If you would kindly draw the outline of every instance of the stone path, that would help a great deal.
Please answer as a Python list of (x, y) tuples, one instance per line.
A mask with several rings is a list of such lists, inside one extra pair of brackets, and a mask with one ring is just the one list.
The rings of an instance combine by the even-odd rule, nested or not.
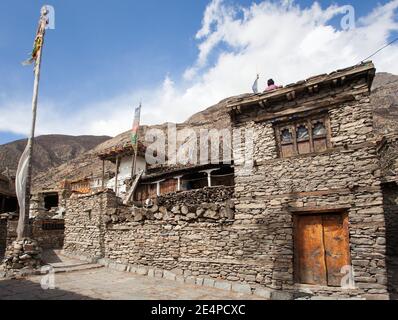
[(56, 273), (67, 272), (80, 271), (94, 269), (103, 267), (102, 265), (90, 263), (68, 257), (62, 255), (61, 250), (48, 250), (42, 253), (42, 258), (46, 265), (53, 267)]
[(0, 280), (0, 300), (107, 300), (214, 300), (218, 299), (227, 300), (241, 299), (246, 300), (259, 299), (258, 297), (211, 288), (175, 282), (164, 279), (153, 278), (109, 269), (97, 264), (92, 264), (64, 256), (58, 251), (44, 251), (43, 258), (46, 264), (54, 268), (55, 289), (43, 289), (41, 283), (44, 279), (51, 279), (42, 275), (32, 276), (17, 280)]
[(258, 297), (225, 291), (217, 289), (185, 284), (180, 284), (176, 282), (167, 280), (135, 275), (128, 273), (115, 271), (104, 268), (95, 268), (97, 269), (86, 270), (55, 274), (55, 290), (42, 290), (40, 283), (42, 276), (35, 276), (29, 277), (23, 280), (0, 280), (0, 300), (90, 300), (94, 299), (109, 300), (215, 300), (221, 299), (224, 300), (233, 300), (237, 299), (248, 300), (259, 299)]

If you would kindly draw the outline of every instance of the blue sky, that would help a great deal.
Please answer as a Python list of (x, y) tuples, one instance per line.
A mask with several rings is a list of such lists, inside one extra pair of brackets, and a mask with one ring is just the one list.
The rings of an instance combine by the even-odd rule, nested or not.
[[(288, 17), (295, 14), (297, 21), (307, 31), (313, 21), (301, 14), (314, 5), (312, 1), (294, 1), (295, 9), (288, 8), (280, 13), (281, 2), (272, 0), (268, 6), (263, 5), (266, 1), (232, 0), (157, 0), (138, 1), (132, 0), (86, 0), (82, 1), (70, 0), (37, 1), (29, 0), (1, 0), (0, 5), (0, 68), (2, 76), (0, 80), (0, 144), (26, 136), (29, 126), (31, 93), (33, 81), (32, 68), (21, 66), (31, 48), (41, 5), (46, 4), (54, 6), (56, 13), (56, 30), (48, 30), (44, 51), (39, 106), (38, 134), (60, 133), (81, 134), (104, 134), (115, 135), (129, 129), (134, 106), (142, 99), (144, 107), (143, 122), (150, 124), (169, 121), (183, 121), (192, 113), (203, 109), (229, 95), (250, 91), (252, 75), (267, 68), (280, 76), (280, 80), (284, 82), (299, 80), (303, 77), (318, 72), (328, 72), (367, 55), (389, 40), (398, 35), (395, 23), (398, 19), (394, 5), (389, 20), (386, 11), (380, 21), (360, 23), (359, 32), (350, 34), (341, 32), (340, 27), (341, 14), (336, 14), (321, 26), (314, 25), (314, 38), (303, 37), (300, 42), (295, 44), (299, 49), (305, 47), (308, 68), (296, 69), (301, 57), (292, 55), (279, 63), (280, 69), (272, 69), (266, 62), (286, 53), (286, 46), (274, 51), (280, 44), (271, 41), (289, 42), (287, 25), (276, 26), (269, 43), (265, 43), (269, 35), (267, 22), (273, 12), (292, 22), (291, 28), (295, 28), (295, 21)], [(370, 14), (377, 8), (397, 1), (319, 1), (323, 13), (333, 4), (337, 7), (349, 4), (354, 7), (357, 21)], [(323, 49), (330, 45), (330, 50), (341, 50), (345, 40), (348, 46), (350, 37), (367, 39), (368, 45), (348, 47), (341, 61), (334, 58), (324, 61)], [(331, 38), (324, 47), (312, 49), (309, 43), (318, 37), (323, 38)], [(227, 70), (228, 65), (236, 65), (240, 78), (230, 82), (223, 80), (231, 78)], [(385, 58), (379, 62), (383, 71), (397, 72), (390, 60)], [(200, 30), (205, 31), (206, 17), (212, 21), (209, 31), (201, 38), (195, 37)], [(242, 35), (232, 35), (236, 24), (242, 26)], [(245, 27), (257, 34), (255, 38), (245, 34)], [(395, 46), (393, 51), (388, 51), (384, 55), (394, 56), (397, 52)], [(201, 51), (205, 57), (204, 62), (199, 60)], [(284, 70), (289, 67), (293, 68), (289, 75)], [(256, 66), (251, 62), (253, 57), (257, 59)], [(245, 9), (250, 15), (243, 19)], [(255, 30), (250, 24), (258, 26)], [(264, 50), (264, 62), (261, 54)]]

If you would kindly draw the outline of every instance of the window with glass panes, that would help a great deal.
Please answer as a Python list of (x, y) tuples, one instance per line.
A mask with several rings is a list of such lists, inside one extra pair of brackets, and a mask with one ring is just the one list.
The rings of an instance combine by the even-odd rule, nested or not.
[(291, 157), (297, 155), (320, 152), (326, 151), (330, 146), (329, 120), (327, 116), (319, 117), (292, 122), (287, 124), (280, 125), (276, 127), (276, 133), (279, 149), (280, 157), (285, 158)]

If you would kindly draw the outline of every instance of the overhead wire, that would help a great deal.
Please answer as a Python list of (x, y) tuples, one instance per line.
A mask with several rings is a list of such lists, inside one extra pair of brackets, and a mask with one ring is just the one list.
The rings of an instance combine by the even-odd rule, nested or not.
[(390, 46), (394, 43), (398, 41), (398, 38), (395, 39), (373, 53), (373, 54), (366, 58), (361, 61), (361, 63), (363, 63), (373, 57), (379, 53), (383, 50)]

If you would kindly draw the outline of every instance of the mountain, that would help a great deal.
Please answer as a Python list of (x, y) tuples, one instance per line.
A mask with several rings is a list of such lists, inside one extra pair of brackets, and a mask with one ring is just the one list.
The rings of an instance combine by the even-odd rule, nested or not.
[(374, 108), (375, 115), (374, 119), (376, 131), (385, 134), (392, 132), (398, 132), (398, 76), (387, 73), (378, 73), (374, 81), (372, 90), (371, 101)]
[[(115, 146), (119, 146), (124, 144), (129, 143), (130, 133), (125, 132), (112, 139), (106, 141), (95, 148), (64, 164), (47, 172), (41, 174), (36, 177), (34, 183), (36, 188), (54, 188), (61, 181), (65, 179), (78, 179), (92, 175), (100, 175), (102, 170), (102, 164), (96, 155), (99, 152)], [(374, 109), (375, 117), (375, 127), (379, 134), (384, 134), (394, 132), (398, 133), (398, 76), (386, 73), (377, 73), (372, 89), (371, 100)], [(225, 112), (227, 99), (207, 109), (192, 116), (185, 122), (177, 125), (177, 129), (192, 129), (197, 131), (203, 128), (227, 128), (230, 124), (229, 115)], [(149, 129), (159, 129), (166, 132), (168, 124), (166, 123), (162, 125), (150, 126), (144, 126), (140, 128), (140, 135), (142, 138)], [(110, 172), (114, 172), (114, 165), (106, 161), (106, 171)]]
[[(110, 137), (104, 136), (81, 136), (51, 135), (44, 135), (36, 138), (35, 141), (33, 161), (34, 174), (38, 174), (47, 171), (73, 159), (81, 155), (94, 148), (98, 145), (110, 139)], [(23, 139), (6, 144), (0, 146), (0, 173), (7, 171), (7, 167), (12, 176), (15, 174), (18, 164), (19, 159), (27, 144), (27, 139)]]

